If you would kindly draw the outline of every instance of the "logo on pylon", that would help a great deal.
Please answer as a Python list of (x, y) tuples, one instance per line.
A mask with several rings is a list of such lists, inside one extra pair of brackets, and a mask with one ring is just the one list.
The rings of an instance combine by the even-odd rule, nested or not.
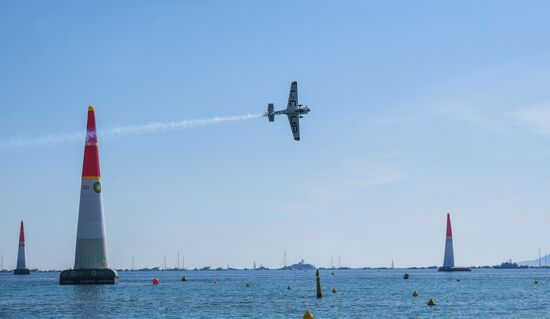
[(98, 182), (94, 183), (93, 188), (96, 193), (100, 193), (101, 191), (101, 184), (98, 180)]

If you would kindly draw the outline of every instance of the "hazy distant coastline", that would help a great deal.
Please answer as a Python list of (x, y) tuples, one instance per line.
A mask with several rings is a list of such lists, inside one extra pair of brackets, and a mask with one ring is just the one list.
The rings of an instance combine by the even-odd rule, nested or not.
[[(115, 269), (119, 272), (155, 272), (159, 271), (164, 272), (175, 272), (179, 271), (194, 272), (204, 272), (233, 271), (307, 271), (313, 269), (297, 269), (287, 268), (269, 268), (265, 267), (253, 269), (251, 268), (211, 268), (207, 266), (200, 268), (168, 268), (166, 269), (158, 267), (129, 269), (125, 268), (121, 268)], [(437, 270), (439, 266), (424, 266), (422, 267), (397, 267), (393, 268), (389, 267), (336, 267), (332, 268), (328, 267), (313, 268), (325, 271), (335, 271), (358, 270)], [(498, 265), (484, 265), (482, 266), (471, 266), (470, 269), (515, 269), (517, 268), (502, 268)], [(52, 272), (60, 272), (63, 270), (53, 269), (31, 269), (31, 272), (45, 273)], [(534, 266), (520, 265), (524, 267), (516, 267), (519, 269), (550, 269), (550, 266)], [(13, 269), (9, 270), (0, 270), (0, 273), (13, 273)]]

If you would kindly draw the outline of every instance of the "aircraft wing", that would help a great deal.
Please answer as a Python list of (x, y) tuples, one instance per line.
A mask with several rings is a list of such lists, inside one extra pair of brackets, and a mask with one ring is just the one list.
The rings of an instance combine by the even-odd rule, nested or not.
[(296, 109), (296, 108), (298, 104), (298, 96), (297, 81), (293, 81), (291, 84), (291, 85), (288, 102), (287, 107), (287, 109)]
[(299, 141), (300, 139), (299, 120), (299, 116), (297, 115), (288, 115), (288, 118), (290, 126), (294, 139), (294, 140)]

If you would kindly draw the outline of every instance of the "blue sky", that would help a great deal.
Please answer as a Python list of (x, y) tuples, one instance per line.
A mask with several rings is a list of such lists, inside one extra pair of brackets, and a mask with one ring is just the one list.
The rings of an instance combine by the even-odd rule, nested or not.
[(388, 266), (394, 258), (396, 266), (434, 265), (442, 263), (446, 212), (451, 211), (455, 238), (455, 261), (462, 265), (496, 264), (508, 258), (527, 259), (550, 250), (549, 224), (550, 164), (550, 45), (549, 2), (541, 1), (212, 1), (56, 1), (48, 2), (20, 1), (0, 2), (0, 146), (0, 194), (0, 248), (6, 268), (15, 266), (19, 219), (26, 221), (29, 267), (68, 268), (73, 264), (84, 141), (32, 147), (5, 147), (13, 140), (83, 132), (88, 104), (96, 107), (98, 129), (264, 112), (268, 102), (284, 107), (291, 80), (299, 80), (299, 99), (313, 110), (302, 122), (302, 142), (293, 142), (286, 119), (277, 118), (274, 124), (262, 119), (190, 128), (185, 130), (102, 138), (99, 142), (110, 262), (113, 267), (129, 267), (134, 255), (137, 267), (160, 265), (167, 253), (169, 266), (174, 265), (177, 251), (186, 257), (186, 266), (216, 266), (250, 267), (254, 262), (278, 268), (285, 248), (290, 263), (303, 258), (322, 267), (330, 263), (331, 254), (348, 266)]

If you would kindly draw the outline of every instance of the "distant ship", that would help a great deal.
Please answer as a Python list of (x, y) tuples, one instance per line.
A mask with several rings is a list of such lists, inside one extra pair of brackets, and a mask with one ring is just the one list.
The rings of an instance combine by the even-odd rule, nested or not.
[(495, 269), (525, 269), (529, 267), (527, 265), (523, 265), (521, 266), (516, 263), (512, 262), (511, 258), (509, 261), (505, 262), (504, 261), (501, 265), (495, 266), (492, 267)]
[(315, 270), (316, 268), (315, 266), (311, 264), (305, 263), (304, 259), (302, 259), (299, 263), (291, 265), (284, 267), (280, 268), (283, 270)]

